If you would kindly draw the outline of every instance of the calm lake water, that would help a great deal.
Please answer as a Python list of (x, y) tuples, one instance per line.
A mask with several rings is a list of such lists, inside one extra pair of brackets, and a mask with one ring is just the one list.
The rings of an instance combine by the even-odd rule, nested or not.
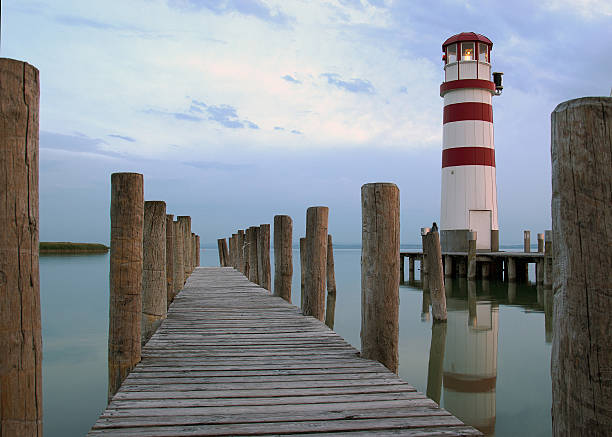
[[(447, 291), (448, 319), (446, 329), (435, 326), (433, 338), (428, 296), (415, 286), (400, 286), (400, 376), (430, 397), (439, 398), (441, 405), (466, 422), (478, 427), (489, 435), (504, 436), (523, 435), (526, 428), (531, 436), (551, 436), (551, 404), (550, 356), (551, 348), (550, 293), (526, 284), (510, 285), (499, 283), (471, 283), (455, 278)], [(76, 256), (40, 256), (43, 345), (43, 384), (44, 436), (49, 437), (85, 435), (106, 406), (109, 254)], [(335, 330), (356, 348), (360, 349), (360, 249), (334, 249), (337, 290)], [(294, 250), (293, 303), (300, 302), (299, 251)], [(201, 252), (201, 266), (218, 266), (217, 250), (206, 249)]]

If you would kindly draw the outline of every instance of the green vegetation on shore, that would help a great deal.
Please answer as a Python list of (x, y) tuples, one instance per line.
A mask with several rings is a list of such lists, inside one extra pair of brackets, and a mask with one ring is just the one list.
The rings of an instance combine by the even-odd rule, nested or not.
[(62, 242), (40, 242), (39, 249), (41, 254), (50, 253), (105, 253), (110, 249), (106, 245), (95, 243), (84, 243)]

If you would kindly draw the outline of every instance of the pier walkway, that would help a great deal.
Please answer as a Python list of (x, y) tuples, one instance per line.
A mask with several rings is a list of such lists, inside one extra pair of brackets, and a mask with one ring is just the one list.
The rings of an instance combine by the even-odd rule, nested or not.
[(193, 273), (170, 307), (167, 318), (142, 350), (142, 360), (130, 374), (91, 430), (88, 436), (212, 436), (313, 434), (327, 435), (426, 436), (482, 435), (476, 430), (466, 425), (378, 363), (360, 358), (358, 351), (317, 319), (303, 316), (299, 309), (247, 280), (241, 273), (231, 268), (198, 267)]

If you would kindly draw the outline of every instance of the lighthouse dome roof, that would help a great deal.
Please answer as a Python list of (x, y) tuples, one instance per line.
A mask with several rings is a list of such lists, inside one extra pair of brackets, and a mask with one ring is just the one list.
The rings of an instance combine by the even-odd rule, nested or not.
[(474, 32), (463, 32), (450, 37), (442, 45), (442, 50), (448, 45), (456, 42), (467, 41), (477, 41), (485, 43), (492, 47), (493, 43), (485, 36), (481, 34), (478, 34)]

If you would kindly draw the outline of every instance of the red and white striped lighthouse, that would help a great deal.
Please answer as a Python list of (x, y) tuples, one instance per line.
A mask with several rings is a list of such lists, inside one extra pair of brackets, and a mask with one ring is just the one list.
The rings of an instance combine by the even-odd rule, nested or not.
[(497, 250), (498, 226), (495, 158), (491, 96), (501, 93), (501, 73), (493, 73), (498, 76), (492, 82), (490, 55), (493, 44), (486, 36), (470, 32), (453, 35), (443, 43), (445, 79), (440, 88), (440, 94), (444, 99), (441, 201), (441, 243), (443, 251), (468, 251), (468, 232), (477, 231), (477, 250)]

